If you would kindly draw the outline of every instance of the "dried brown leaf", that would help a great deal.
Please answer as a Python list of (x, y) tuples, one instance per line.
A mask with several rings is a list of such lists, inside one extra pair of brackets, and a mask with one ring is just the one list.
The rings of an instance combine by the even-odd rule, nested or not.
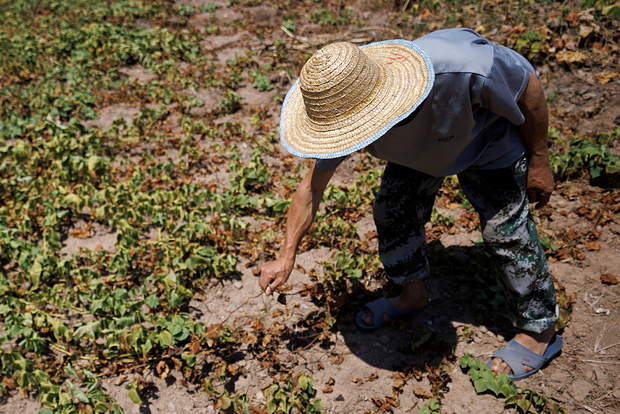
[(601, 274), (600, 278), (601, 278), (602, 283), (608, 284), (611, 285), (617, 285), (619, 282), (617, 278), (612, 274), (607, 273), (605, 274)]
[(189, 354), (192, 355), (196, 355), (200, 349), (201, 348), (200, 341), (195, 341), (191, 343), (189, 350)]
[(376, 406), (381, 407), (386, 403), (381, 399), (376, 397), (371, 397), (371, 399)]
[(339, 365), (343, 363), (344, 361), (344, 356), (341, 354), (332, 354), (330, 356), (329, 354), (329, 359), (333, 365)]
[(609, 72), (611, 73), (607, 73), (595, 75), (596, 79), (602, 84), (606, 84), (616, 77), (618, 76), (618, 72)]
[(391, 397), (384, 397), (386, 398), (386, 402), (390, 404), (391, 406), (395, 407), (399, 407), (400, 405), (400, 401), (398, 395), (397, 396), (396, 394)]
[[(117, 386), (119, 386), (123, 384), (126, 381), (127, 377), (126, 375), (122, 374), (114, 381), (114, 385)], [(161, 364), (163, 361), (160, 362), (160, 363)]]
[(86, 239), (91, 237), (90, 231), (88, 230), (78, 228), (71, 231), (73, 232), (71, 233), (73, 238), (82, 239)]
[(256, 343), (257, 343), (258, 338), (254, 335), (253, 334), (248, 332), (246, 337), (246, 341), (248, 345), (253, 345)]
[(585, 253), (582, 251), (576, 248), (571, 252), (574, 259), (579, 260), (581, 261), (585, 259)]
[(556, 58), (560, 63), (564, 62), (565, 63), (584, 63), (587, 59), (587, 55), (579, 51), (564, 51), (556, 54)]
[(417, 397), (422, 398), (428, 399), (432, 398), (432, 395), (422, 388), (420, 387), (418, 388), (413, 390), (414, 393)]

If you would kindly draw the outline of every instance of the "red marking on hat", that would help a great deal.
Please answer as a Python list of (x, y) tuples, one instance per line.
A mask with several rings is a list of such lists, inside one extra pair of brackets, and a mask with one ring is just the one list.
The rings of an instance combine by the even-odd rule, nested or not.
[(530, 359), (526, 357), (522, 357), (522, 360), (526, 362), (531, 362), (531, 359)]
[(407, 59), (406, 57), (402, 56), (399, 56), (395, 57), (389, 57), (387, 58), (391, 61), (386, 63), (388, 65), (394, 63), (394, 61), (400, 61), (398, 62), (406, 61)]

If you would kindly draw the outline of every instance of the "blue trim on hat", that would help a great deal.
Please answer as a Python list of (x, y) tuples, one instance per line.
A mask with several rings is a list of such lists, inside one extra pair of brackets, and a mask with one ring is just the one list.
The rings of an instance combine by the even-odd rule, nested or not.
[[(329, 159), (341, 157), (345, 156), (364, 148), (372, 143), (389, 131), (392, 127), (406, 118), (417, 109), (422, 102), (427, 98), (433, 86), (435, 78), (435, 74), (433, 64), (430, 58), (425, 51), (411, 41), (400, 39), (382, 41), (360, 46), (360, 49), (371, 46), (383, 44), (401, 44), (415, 50), (423, 59), (427, 69), (428, 78), (428, 82), (425, 90), (416, 103), (407, 111), (403, 114), (395, 118), (382, 128), (367, 139), (353, 146), (343, 150), (331, 153), (303, 153), (293, 148), (286, 142), (282, 133), (280, 139), (281, 143), (288, 152), (296, 156), (304, 158)], [(281, 132), (285, 112), (288, 101), (293, 91), (298, 87), (299, 79), (297, 79), (285, 97), (281, 111), (280, 130)]]

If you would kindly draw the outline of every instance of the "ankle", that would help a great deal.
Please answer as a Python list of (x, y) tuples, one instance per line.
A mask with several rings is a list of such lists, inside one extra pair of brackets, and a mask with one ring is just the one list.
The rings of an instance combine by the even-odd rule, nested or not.
[(427, 306), (429, 302), (429, 298), (422, 281), (417, 281), (404, 286), (400, 295), (393, 299), (395, 305), (400, 305), (401, 309), (418, 309)]
[(548, 344), (552, 340), (555, 335), (555, 326), (551, 326), (540, 333), (538, 333), (521, 329), (518, 330), (517, 336), (526, 336), (535, 341), (542, 344)]

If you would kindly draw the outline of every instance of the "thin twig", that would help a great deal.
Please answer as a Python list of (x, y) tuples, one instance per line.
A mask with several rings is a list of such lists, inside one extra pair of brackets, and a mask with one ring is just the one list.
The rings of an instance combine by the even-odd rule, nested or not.
[[(237, 307), (229, 313), (229, 314), (223, 321), (219, 323), (219, 325), (223, 325), (224, 323), (228, 321), (233, 314), (247, 304), (250, 300), (255, 299), (261, 296), (264, 292), (261, 291), (260, 293), (252, 297), (247, 298), (241, 305)], [(215, 332), (215, 329), (214, 331), (208, 332), (207, 331), (207, 336), (211, 333)]]
[(620, 345), (620, 342), (613, 344), (605, 347), (600, 350), (606, 350), (615, 346)]
[(608, 361), (590, 360), (583, 360), (583, 362), (590, 363), (603, 364), (620, 365), (620, 362)]
[(312, 44), (307, 38), (300, 36), (298, 36), (293, 33), (287, 29), (283, 26), (282, 26), (279, 28), (285, 32), (285, 34), (286, 34), (293, 39), (299, 41), (303, 43)]
[(592, 401), (597, 402), (598, 402), (606, 398), (613, 397), (613, 394), (620, 390), (620, 388), (618, 388), (613, 391), (608, 392), (604, 395)]
[(410, 0), (407, 0), (403, 6), (401, 11), (403, 14), (406, 10), (410, 2)]

